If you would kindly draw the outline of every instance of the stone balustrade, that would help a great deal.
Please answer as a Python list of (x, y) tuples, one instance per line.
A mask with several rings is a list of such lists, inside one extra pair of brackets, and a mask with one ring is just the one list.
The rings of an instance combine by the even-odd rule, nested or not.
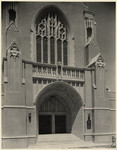
[(56, 71), (56, 66), (46, 65), (48, 66), (43, 65), (45, 66), (41, 65), (33, 65), (33, 77), (37, 77), (38, 79), (38, 77), (45, 78), (52, 78), (56, 79), (57, 69)]
[(84, 81), (84, 69), (72, 67), (64, 66), (58, 66), (60, 67), (59, 69), (57, 65), (41, 64), (36, 64), (34, 65), (33, 66), (33, 77), (36, 78), (45, 78), (49, 79), (47, 78), (54, 79), (63, 80), (78, 81), (82, 81), (80, 82)]
[(64, 79), (69, 80), (77, 80), (84, 81), (84, 71), (80, 69), (78, 69), (71, 67), (73, 68), (69, 67), (65, 68), (63, 66), (63, 81)]

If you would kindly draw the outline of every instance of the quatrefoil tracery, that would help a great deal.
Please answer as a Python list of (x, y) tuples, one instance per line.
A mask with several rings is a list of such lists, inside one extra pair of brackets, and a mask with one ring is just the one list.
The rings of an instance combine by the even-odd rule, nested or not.
[(37, 35), (40, 35), (42, 37), (46, 36), (47, 37), (54, 37), (58, 39), (61, 39), (63, 42), (63, 40), (67, 40), (67, 30), (65, 26), (59, 18), (58, 20), (58, 16), (54, 14), (50, 16), (50, 14), (48, 14), (48, 16), (44, 18), (38, 23), (37, 30)]

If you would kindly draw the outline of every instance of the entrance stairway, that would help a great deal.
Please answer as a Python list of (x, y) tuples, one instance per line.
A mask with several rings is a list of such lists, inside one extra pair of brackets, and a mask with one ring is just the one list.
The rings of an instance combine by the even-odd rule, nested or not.
[(101, 146), (104, 147), (108, 147), (107, 143), (105, 144), (96, 144), (90, 141), (91, 142), (87, 141), (87, 142), (83, 140), (82, 140), (74, 135), (72, 134), (48, 134), (44, 135), (39, 135), (38, 138), (37, 143), (35, 144), (28, 145), (30, 146), (27, 148), (32, 149), (36, 149), (34, 148), (43, 149), (61, 148), (59, 149), (64, 148), (70, 149), (81, 148), (88, 148)]

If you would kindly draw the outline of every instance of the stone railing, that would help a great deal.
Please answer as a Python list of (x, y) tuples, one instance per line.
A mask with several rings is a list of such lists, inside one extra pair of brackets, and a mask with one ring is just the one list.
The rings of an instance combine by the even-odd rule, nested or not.
[(38, 77), (43, 78), (52, 78), (56, 79), (57, 71), (56, 66), (54, 65), (50, 65), (46, 64), (48, 65), (43, 64), (39, 64), (37, 65), (33, 65), (33, 77), (37, 77), (38, 79)]
[[(44, 64), (35, 62), (27, 61), (23, 60), (22, 63), (22, 83), (25, 84), (25, 76), (26, 68), (26, 64), (31, 64), (32, 68), (32, 76), (33, 78), (42, 79), (56, 80), (62, 80), (66, 82), (70, 81), (70, 82), (74, 81), (72, 82), (84, 82), (85, 68), (80, 68), (67, 66), (63, 66), (60, 64), (56, 65), (52, 64)], [(7, 57), (3, 58), (4, 68), (3, 67), (4, 77), (4, 83), (5, 83), (9, 82), (6, 80), (8, 80), (8, 76), (6, 68), (7, 64), (7, 58), (5, 58)]]
[(83, 68), (79, 68), (62, 66), (53, 65), (45, 64), (33, 64), (33, 77), (36, 78), (45, 78), (49, 79), (47, 78), (58, 80), (56, 79), (60, 80), (64, 80), (79, 81), (84, 81), (84, 70)]
[(77, 68), (71, 67), (63, 67), (63, 77), (62, 75), (64, 81), (65, 80), (77, 80), (84, 81), (84, 69)]

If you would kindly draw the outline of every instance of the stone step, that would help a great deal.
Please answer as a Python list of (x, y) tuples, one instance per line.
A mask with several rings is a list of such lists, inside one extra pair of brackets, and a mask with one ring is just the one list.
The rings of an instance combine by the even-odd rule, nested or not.
[(105, 148), (107, 147), (108, 148), (110, 147), (110, 143), (94, 143), (91, 141), (86, 141), (82, 140), (73, 134), (46, 134), (44, 135), (39, 135), (37, 141), (37, 143), (29, 145), (29, 147), (27, 148), (32, 149), (37, 149), (35, 148), (42, 149), (54, 149), (52, 148), (57, 149), (55, 148), (64, 149), (62, 148), (67, 149), (65, 148), (70, 149), (85, 148), (91, 148), (100, 147), (98, 148), (102, 147), (101, 148), (105, 147)]
[(43, 148), (41, 149), (46, 148), (67, 148), (78, 147), (80, 142), (80, 145), (84, 145), (84, 140), (82, 140), (73, 134), (47, 134), (45, 135), (39, 135), (38, 139), (36, 144), (33, 144), (28, 147), (31, 148)]
[(37, 142), (42, 142), (55, 141), (53, 142), (58, 141), (56, 142), (61, 141), (75, 141), (82, 140), (73, 134), (46, 134), (44, 135), (39, 135)]

